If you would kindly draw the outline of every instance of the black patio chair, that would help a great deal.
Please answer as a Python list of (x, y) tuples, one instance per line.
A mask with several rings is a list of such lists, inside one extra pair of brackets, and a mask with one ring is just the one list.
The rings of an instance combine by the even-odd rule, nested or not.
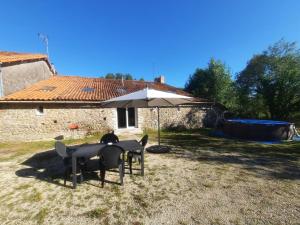
[[(64, 186), (66, 186), (66, 181), (69, 176), (70, 178), (70, 176), (72, 172), (72, 154), (75, 150), (76, 152), (76, 148), (68, 147), (62, 142), (60, 141), (56, 141), (55, 144), (55, 149), (58, 155), (63, 159), (64, 169)], [(81, 180), (81, 183), (83, 180), (83, 174), (86, 168), (86, 164), (87, 160), (83, 157), (77, 159), (77, 167), (79, 171)]]
[(100, 143), (104, 144), (113, 143), (118, 143), (119, 141), (118, 135), (117, 137), (114, 133), (113, 131), (112, 133), (108, 133), (103, 135), (100, 141)]
[(132, 163), (133, 159), (137, 159), (139, 163), (141, 166), (141, 175), (144, 176), (144, 154), (145, 146), (147, 145), (148, 141), (148, 135), (146, 135), (138, 142), (144, 147), (141, 150), (136, 152), (130, 151), (127, 154), (127, 158), (129, 166), (130, 174), (132, 174)]
[(99, 161), (100, 179), (102, 188), (104, 186), (105, 176), (106, 171), (116, 168), (119, 168), (120, 184), (123, 185), (124, 169), (124, 163), (125, 151), (122, 147), (114, 145), (108, 145), (106, 146), (100, 150), (99, 155)]

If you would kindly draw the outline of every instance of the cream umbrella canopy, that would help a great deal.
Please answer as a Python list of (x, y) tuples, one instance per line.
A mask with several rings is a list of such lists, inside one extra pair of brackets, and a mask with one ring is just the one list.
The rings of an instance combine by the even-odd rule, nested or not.
[(107, 108), (125, 108), (129, 107), (144, 108), (149, 108), (156, 107), (158, 114), (158, 145), (160, 145), (160, 113), (159, 111), (160, 107), (174, 107), (183, 104), (191, 103), (193, 100), (193, 98), (188, 96), (180, 95), (168, 92), (160, 91), (153, 89), (145, 88), (145, 89), (121, 96), (104, 101), (101, 105)]

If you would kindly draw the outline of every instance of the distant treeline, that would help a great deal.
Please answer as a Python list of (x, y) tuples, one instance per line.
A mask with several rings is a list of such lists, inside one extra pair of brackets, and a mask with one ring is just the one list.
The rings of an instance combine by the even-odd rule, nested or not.
[(191, 93), (195, 96), (207, 98), (213, 101), (221, 103), (225, 106), (238, 117), (259, 118), (267, 118), (281, 120), (289, 120), (295, 117), (300, 110), (300, 51), (295, 42), (288, 42), (281, 40), (266, 49), (259, 54), (254, 55), (248, 62), (245, 68), (234, 76), (232, 75), (228, 66), (220, 60), (211, 59), (206, 68), (197, 68), (195, 72), (189, 77), (185, 85), (185, 90)]
[[(127, 73), (108, 73), (102, 78), (111, 79), (117, 79), (132, 80), (138, 80), (134, 78), (131, 74)], [(144, 81), (144, 79), (142, 78), (139, 79), (140, 81)]]

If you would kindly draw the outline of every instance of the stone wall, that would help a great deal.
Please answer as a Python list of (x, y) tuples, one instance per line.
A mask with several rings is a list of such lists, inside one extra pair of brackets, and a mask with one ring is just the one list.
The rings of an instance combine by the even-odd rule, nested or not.
[[(11, 105), (5, 104), (7, 105), (0, 104), (0, 141), (9, 141), (24, 140), (28, 141), (33, 140), (49, 140), (59, 135), (63, 135), (67, 138), (75, 138), (82, 137), (90, 132), (105, 131), (109, 129), (115, 129), (116, 125), (115, 123), (116, 119), (116, 110), (112, 109), (104, 109), (97, 107), (90, 107), (66, 104), (54, 105), (43, 105), (44, 109), (44, 115), (37, 115), (36, 110), (39, 105), (26, 104), (18, 105), (17, 104)], [(77, 130), (69, 130), (69, 124), (77, 124), (80, 128)]]
[(19, 64), (9, 65), (1, 67), (3, 90), (3, 92), (4, 96), (8, 95), (12, 93), (23, 89), (41, 80), (43, 80), (47, 79), (51, 76), (53, 75), (48, 65), (45, 61), (41, 60), (41, 61), (32, 62), (28, 62)]
[[(58, 104), (17, 104), (0, 104), (0, 142), (7, 141), (16, 141), (49, 140), (59, 135), (63, 135), (67, 138), (77, 138), (82, 137), (89, 133), (96, 132), (104, 132), (108, 130), (117, 130), (117, 113), (116, 109), (106, 109), (102, 108), (98, 105)], [(204, 126), (209, 117), (207, 111), (196, 107), (183, 107), (179, 108), (160, 108), (161, 128), (173, 128), (177, 127), (182, 128), (199, 128)], [(144, 128), (157, 129), (157, 109), (138, 109), (138, 127), (141, 132)], [(37, 110), (38, 106), (43, 106), (44, 111), (43, 115), (38, 115)], [(70, 130), (69, 124), (76, 124), (80, 127), (76, 130)]]
[[(215, 118), (212, 111), (198, 107), (177, 107), (175, 108), (160, 108), (160, 124), (161, 128), (178, 129), (191, 129), (200, 128), (208, 126), (211, 126)], [(153, 129), (157, 129), (157, 108), (151, 108), (149, 109), (139, 109), (139, 126), (143, 129), (148, 128)]]

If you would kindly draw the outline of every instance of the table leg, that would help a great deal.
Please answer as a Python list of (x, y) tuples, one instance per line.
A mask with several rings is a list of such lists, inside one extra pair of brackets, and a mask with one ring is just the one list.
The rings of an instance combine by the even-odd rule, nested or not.
[(77, 158), (73, 156), (72, 157), (72, 176), (73, 188), (76, 189), (77, 181), (76, 170), (78, 169), (76, 168), (77, 162), (76, 164)]

